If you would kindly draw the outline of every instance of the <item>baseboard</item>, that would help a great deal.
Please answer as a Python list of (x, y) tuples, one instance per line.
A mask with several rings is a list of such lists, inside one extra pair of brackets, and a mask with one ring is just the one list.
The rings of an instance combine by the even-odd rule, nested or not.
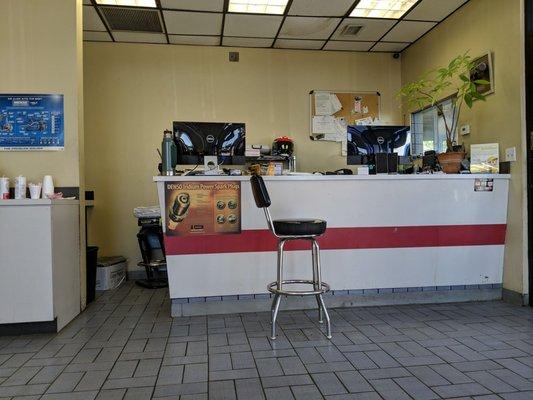
[(0, 336), (8, 336), (21, 335), (32, 334), (53, 333), (57, 333), (57, 318), (52, 321), (44, 321), (34, 322), (20, 323), (0, 324)]
[[(379, 292), (363, 294), (338, 294), (324, 296), (326, 306), (332, 308), (355, 307), (415, 304), (422, 304), (479, 301), (502, 300), (502, 287), (491, 288), (483, 287), (476, 289), (454, 290), (414, 291), (379, 293)], [(268, 295), (262, 298), (239, 299), (219, 301), (191, 302), (182, 302), (172, 299), (171, 313), (172, 317), (209, 315), (216, 314), (229, 314), (270, 311), (271, 299)], [(316, 308), (316, 299), (312, 296), (302, 297), (284, 297), (281, 302), (281, 310), (299, 310)]]
[(509, 289), (503, 288), (502, 293), (502, 297), (503, 301), (511, 304), (524, 306), (529, 304), (529, 295), (527, 294), (522, 294), (518, 292)]

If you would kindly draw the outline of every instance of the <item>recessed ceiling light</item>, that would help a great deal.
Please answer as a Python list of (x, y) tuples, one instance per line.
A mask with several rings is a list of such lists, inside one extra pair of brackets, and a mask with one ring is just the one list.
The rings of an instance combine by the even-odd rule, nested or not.
[(360, 0), (355, 8), (350, 15), (352, 17), (381, 18), (391, 18), (398, 19), (408, 11), (417, 1), (415, 0)]
[(139, 7), (145, 7), (156, 8), (156, 4), (155, 0), (96, 0), (96, 3), (102, 5), (124, 6)]
[(244, 13), (276, 14), (283, 14), (287, 5), (288, 0), (230, 0), (228, 10), (229, 12)]

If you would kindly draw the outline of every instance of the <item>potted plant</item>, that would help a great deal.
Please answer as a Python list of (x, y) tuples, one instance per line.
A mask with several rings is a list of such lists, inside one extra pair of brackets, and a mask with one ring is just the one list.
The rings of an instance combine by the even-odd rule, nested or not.
[[(445, 173), (458, 173), (460, 169), (460, 164), (465, 155), (464, 148), (459, 151), (454, 151), (454, 137), (463, 104), (471, 109), (477, 100), (484, 101), (487, 96), (478, 92), (477, 86), (489, 84), (486, 80), (470, 80), (470, 73), (474, 66), (474, 60), (466, 53), (453, 58), (447, 66), (426, 72), (416, 81), (404, 85), (397, 94), (401, 98), (405, 98), (408, 107), (420, 109), (435, 106), (440, 115), (442, 115), (446, 132), (446, 152), (438, 155), (439, 163)], [(456, 93), (451, 99), (452, 103), (452, 110), (451, 117), (444, 112), (443, 105), (439, 101), (443, 98), (445, 93)]]

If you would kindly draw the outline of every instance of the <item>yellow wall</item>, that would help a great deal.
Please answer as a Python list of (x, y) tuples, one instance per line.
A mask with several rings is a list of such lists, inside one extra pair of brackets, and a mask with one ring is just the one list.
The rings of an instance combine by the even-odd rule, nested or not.
[[(0, 7), (0, 93), (55, 93), (64, 95), (65, 131), (65, 150), (50, 152), (0, 152), (0, 176), (4, 175), (13, 178), (19, 175), (26, 176), (29, 182), (42, 181), (43, 176), (49, 174), (53, 176), (55, 186), (72, 186), (80, 188), (80, 193), (84, 192), (83, 98), (82, 0), (0, 0)], [(85, 251), (80, 251), (80, 280), (82, 297), (81, 302), (85, 308)], [(80, 250), (85, 248), (85, 219), (80, 217)], [(83, 197), (80, 202), (80, 216), (85, 211)]]
[(508, 225), (505, 254), (504, 287), (511, 290), (522, 293), (527, 293), (527, 246), (525, 232), (524, 189), (525, 191), (525, 155), (524, 95), (523, 12), (520, 0), (472, 0), (457, 12), (402, 54), (402, 84), (415, 80), (423, 72), (446, 64), (455, 56), (469, 50), (469, 54), (474, 57), (491, 50), (494, 55), (494, 69), (495, 93), (488, 97), (486, 103), (477, 103), (472, 110), (464, 110), (459, 125), (468, 123), (471, 127), (471, 134), (462, 138), (467, 148), (472, 143), (500, 142), (500, 157), (504, 156), (505, 148), (516, 146), (518, 161), (512, 164), (512, 177), (510, 188)]
[(275, 136), (288, 135), (295, 139), (298, 170), (306, 171), (338, 169), (346, 165), (338, 143), (316, 143), (309, 140), (309, 91), (315, 89), (377, 91), (381, 93), (383, 123), (401, 123), (401, 111), (394, 97), (400, 86), (400, 62), (388, 54), (377, 54), (256, 49), (240, 49), (240, 63), (229, 63), (228, 48), (129, 44), (86, 43), (84, 47), (86, 171), (87, 187), (95, 190), (96, 206), (90, 215), (89, 241), (101, 247), (102, 253), (108, 255), (120, 254), (129, 258), (131, 270), (140, 256), (135, 234), (139, 230), (131, 211), (135, 206), (157, 204), (156, 189), (152, 180), (158, 161), (156, 150), (160, 145), (163, 129), (171, 129), (173, 120), (222, 121), (246, 122), (248, 143), (271, 144)]
[(81, 49), (81, 18), (76, 17), (81, 10), (81, 1), (63, 0), (36, 1), (32, 0), (1, 0), (0, 5), (0, 67), (0, 93), (53, 93), (64, 94), (65, 128), (65, 150), (58, 152), (0, 152), (0, 175), (12, 177), (23, 175), (30, 181), (41, 181), (45, 174), (53, 174), (55, 186), (79, 186), (80, 180), (79, 158), (80, 146), (79, 135), (83, 130), (83, 125), (79, 126), (79, 107), (82, 100), (81, 80), (82, 74)]

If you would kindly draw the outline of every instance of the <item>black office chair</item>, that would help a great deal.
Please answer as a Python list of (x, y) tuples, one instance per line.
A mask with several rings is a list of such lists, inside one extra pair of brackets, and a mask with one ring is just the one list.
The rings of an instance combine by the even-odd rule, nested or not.
[(162, 230), (160, 225), (151, 225), (147, 226), (143, 226), (137, 235), (138, 240), (141, 253), (142, 259), (137, 265), (146, 269), (147, 279), (137, 280), (136, 284), (142, 287), (153, 289), (168, 287), (168, 281), (166, 271), (167, 266), (166, 262)]
[[(316, 219), (280, 220), (273, 220), (269, 211), (271, 201), (262, 176), (254, 175), (251, 178), (251, 185), (256, 205), (264, 210), (269, 230), (279, 239), (278, 245), (277, 268), (277, 280), (267, 285), (267, 289), (275, 295), (272, 304), (272, 339), (276, 339), (276, 322), (280, 303), (281, 295), (290, 296), (301, 296), (314, 295), (317, 301), (319, 314), (319, 323), (323, 322), (322, 316), (324, 315), (326, 320), (326, 335), (330, 340), (331, 334), (330, 318), (323, 299), (322, 294), (330, 290), (329, 285), (321, 280), (320, 249), (316, 239), (326, 231), (326, 221)], [(283, 280), (283, 255), (285, 243), (291, 240), (306, 240), (311, 241), (313, 274), (313, 280), (303, 279)], [(285, 290), (283, 286), (293, 284), (312, 284), (312, 290)]]

